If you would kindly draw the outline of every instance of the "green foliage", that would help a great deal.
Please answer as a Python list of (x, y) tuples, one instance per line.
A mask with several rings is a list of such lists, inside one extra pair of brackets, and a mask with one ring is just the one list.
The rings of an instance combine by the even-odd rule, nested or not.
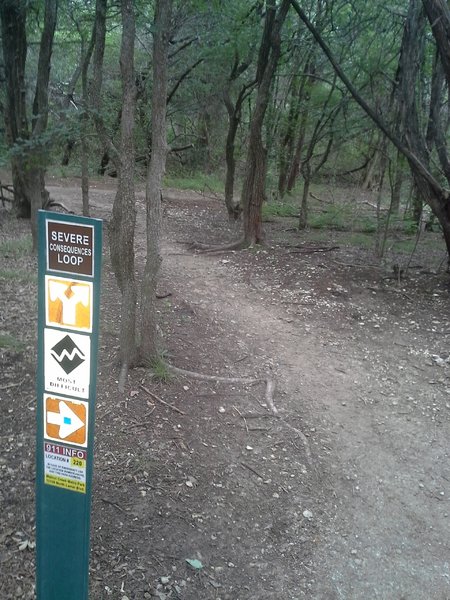
[(224, 185), (217, 175), (211, 174), (206, 174), (197, 172), (197, 173), (182, 175), (181, 176), (168, 174), (165, 179), (165, 186), (185, 190), (190, 190), (202, 192), (206, 194), (211, 191), (218, 194), (224, 194)]
[(37, 275), (28, 271), (22, 270), (11, 271), (9, 270), (0, 270), (0, 280), (9, 281), (15, 281), (25, 283), (37, 283)]
[(411, 235), (417, 233), (417, 228), (418, 226), (416, 221), (410, 218), (405, 218), (402, 222), (402, 228), (405, 233)]
[(168, 369), (167, 364), (164, 359), (163, 354), (152, 359), (150, 366), (152, 373), (152, 378), (158, 382), (167, 383), (172, 380), (172, 376)]
[(11, 350), (15, 352), (20, 352), (24, 350), (26, 346), (25, 343), (11, 335), (3, 333), (0, 333), (0, 348), (5, 349)]
[(269, 202), (263, 204), (262, 213), (263, 219), (267, 219), (274, 216), (287, 217), (294, 217), (298, 215), (299, 211), (299, 206), (291, 203), (281, 202)]
[(324, 209), (309, 216), (308, 223), (311, 228), (320, 229), (332, 229), (342, 231), (357, 231), (367, 233), (376, 232), (377, 226), (375, 218), (368, 216), (363, 216), (355, 214), (354, 209), (349, 205), (338, 205), (333, 204)]
[(32, 254), (32, 239), (31, 235), (27, 235), (18, 239), (14, 239), (6, 240), (0, 243), (0, 254), (3, 256), (10, 256), (16, 258)]

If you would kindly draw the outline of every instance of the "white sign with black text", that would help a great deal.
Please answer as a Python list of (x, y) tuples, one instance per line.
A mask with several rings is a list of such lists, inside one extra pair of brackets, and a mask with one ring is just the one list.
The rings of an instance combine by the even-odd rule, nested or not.
[(89, 399), (90, 373), (90, 336), (65, 332), (48, 328), (44, 330), (44, 357), (45, 389), (49, 392), (63, 394), (74, 397)]

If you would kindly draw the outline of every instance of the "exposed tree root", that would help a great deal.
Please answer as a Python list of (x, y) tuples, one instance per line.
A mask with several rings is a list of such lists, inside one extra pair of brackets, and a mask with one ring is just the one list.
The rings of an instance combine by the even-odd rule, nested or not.
[(304, 433), (300, 430), (293, 426), (289, 423), (283, 419), (280, 420), (287, 426), (285, 427), (287, 427), (297, 433), (303, 444), (305, 449), (305, 452), (307, 460), (309, 466), (313, 466), (313, 463), (312, 456), (308, 439)]
[(119, 377), (118, 383), (118, 387), (119, 391), (121, 394), (125, 392), (125, 386), (127, 379), (128, 375), (129, 367), (128, 363), (124, 362), (121, 367)]
[(278, 412), (274, 404), (273, 397), (275, 390), (275, 384), (274, 380), (270, 379), (266, 379), (265, 382), (266, 382), (266, 386), (265, 399), (267, 404), (271, 410), (274, 415), (278, 414)]
[(265, 383), (266, 387), (265, 396), (265, 400), (268, 407), (274, 415), (279, 414), (274, 404), (273, 396), (275, 389), (275, 382), (270, 378), (251, 378), (227, 377), (203, 374), (179, 368), (165, 362), (167, 369), (175, 374), (181, 375), (189, 378), (220, 383), (231, 384), (254, 385), (260, 383)]
[(156, 400), (163, 405), (166, 406), (170, 408), (176, 412), (182, 415), (186, 415), (186, 413), (181, 410), (177, 407), (168, 403), (152, 392), (147, 388), (141, 384), (140, 388), (144, 391), (152, 398)]

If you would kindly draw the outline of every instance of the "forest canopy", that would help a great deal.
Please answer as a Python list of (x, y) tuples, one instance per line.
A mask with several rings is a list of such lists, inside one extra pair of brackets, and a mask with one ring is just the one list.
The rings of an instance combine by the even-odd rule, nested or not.
[[(379, 191), (390, 215), (420, 225), (424, 204), (430, 207), (429, 226), (441, 229), (450, 252), (450, 232), (448, 136), (448, 86), (450, 79), (449, 43), (450, 11), (445, 0), (399, 0), (388, 5), (340, 0), (242, 1), (147, 2), (137, 0), (128, 3), (133, 9), (133, 55), (134, 148), (136, 176), (145, 176), (152, 150), (152, 100), (155, 87), (153, 64), (156, 8), (170, 3), (166, 100), (167, 174), (181, 178), (198, 178), (223, 192), (229, 219), (244, 217), (245, 243), (262, 242), (261, 207), (268, 199), (284, 203), (294, 196), (299, 202), (299, 230), (309, 225), (310, 182), (341, 183)], [(118, 176), (118, 170), (107, 139), (118, 145), (125, 98), (121, 73), (121, 46), (125, 29), (122, 3), (87, 0), (4, 0), (0, 9), (2, 43), (0, 109), (3, 118), (0, 133), (0, 166), (11, 171), (14, 205), (19, 216), (30, 216), (51, 201), (45, 188), (46, 171), (79, 176), (83, 166), (88, 176)], [(99, 67), (96, 21), (100, 4), (105, 10), (104, 46)], [(255, 205), (255, 214), (245, 209)]]

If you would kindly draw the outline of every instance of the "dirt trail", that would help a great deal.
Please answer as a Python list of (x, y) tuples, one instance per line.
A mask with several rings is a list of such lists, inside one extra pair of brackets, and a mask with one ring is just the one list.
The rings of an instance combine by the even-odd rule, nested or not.
[[(334, 336), (317, 332), (312, 322), (308, 330), (286, 322), (286, 316), (275, 306), (267, 306), (263, 292), (258, 295), (244, 284), (235, 282), (223, 267), (220, 258), (189, 254), (175, 256), (179, 249), (167, 247), (164, 264), (181, 295), (227, 324), (233, 320), (250, 347), (262, 348), (265, 355), (274, 357), (276, 377), (284, 394), (275, 400), (282, 416), (295, 411), (308, 412), (314, 458), (317, 469), (323, 469), (330, 475), (329, 488), (334, 497), (320, 507), (321, 497), (309, 499), (313, 514), (327, 510), (329, 519), (323, 518), (321, 537), (314, 558), (315, 598), (450, 598), (449, 544), (448, 463), (449, 442), (448, 419), (444, 428), (433, 425), (420, 410), (413, 415), (414, 381), (410, 381), (410, 398), (403, 382), (399, 384), (395, 396), (389, 397), (383, 389), (382, 374), (371, 361), (371, 352), (362, 359), (361, 348), (353, 347), (348, 335)], [(378, 338), (379, 347), (395, 352), (391, 332), (387, 331)], [(397, 378), (398, 358), (389, 368)], [(327, 450), (321, 453), (322, 435), (327, 438)], [(403, 343), (409, 343), (408, 336), (402, 336)]]
[[(312, 297), (315, 303), (282, 303), (279, 289), (274, 289), (269, 270), (254, 280), (244, 274), (238, 254), (215, 256), (195, 254), (176, 243), (195, 234), (207, 208), (169, 204), (163, 268), (164, 280), (176, 298), (181, 299), (195, 312), (197, 320), (214, 323), (215, 364), (220, 364), (222, 343), (229, 348), (237, 345), (239, 353), (248, 357), (243, 368), (249, 375), (271, 371), (277, 382), (275, 402), (280, 412), (278, 431), (292, 437), (297, 429), (306, 435), (313, 465), (308, 465), (303, 437), (297, 437), (299, 456), (286, 457), (293, 482), (283, 506), (282, 525), (278, 529), (280, 556), (264, 567), (267, 577), (278, 577), (278, 592), (223, 596), (234, 599), (269, 598), (288, 600), (306, 596), (319, 599), (450, 599), (450, 466), (450, 396), (449, 363), (445, 361), (450, 330), (448, 292), (437, 287), (411, 301), (409, 293), (379, 293), (378, 288), (358, 289), (343, 277), (336, 283), (330, 270), (325, 272)], [(308, 548), (310, 561), (295, 561), (295, 542)], [(104, 194), (93, 195), (97, 212), (107, 214)], [(255, 448), (257, 460), (267, 460), (262, 449)], [(283, 547), (283, 530), (289, 539), (290, 550)], [(306, 279), (298, 284), (312, 287)]]

